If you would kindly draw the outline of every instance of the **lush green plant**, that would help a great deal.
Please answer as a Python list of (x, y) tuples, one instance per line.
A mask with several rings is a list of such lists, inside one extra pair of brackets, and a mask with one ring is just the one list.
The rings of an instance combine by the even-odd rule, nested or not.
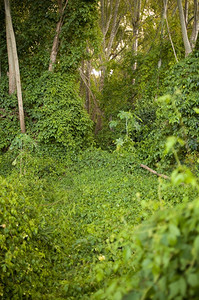
[(32, 123), (31, 124), (31, 133), (37, 137), (37, 139), (40, 143), (55, 147), (59, 147), (66, 150), (72, 149), (73, 151), (87, 146), (92, 142), (92, 123), (84, 109), (82, 100), (78, 95), (78, 87), (73, 76), (57, 74), (47, 72), (41, 77), (35, 85), (34, 90), (31, 85), (29, 90), (26, 94), (26, 102), (30, 104), (27, 110), (31, 116)]
[[(182, 138), (185, 142), (185, 147), (181, 153), (180, 159), (184, 159), (187, 153), (189, 155), (198, 149), (198, 116), (195, 110), (199, 105), (198, 98), (198, 74), (197, 70), (198, 62), (198, 53), (195, 53), (195, 55), (191, 56), (177, 64), (168, 72), (160, 90), (160, 94), (167, 95), (161, 97), (157, 100), (154, 99), (152, 104), (155, 114), (151, 124), (149, 122), (145, 122), (146, 118), (144, 115), (139, 113), (146, 104), (144, 103), (136, 110), (136, 114), (142, 119), (143, 125), (141, 133), (142, 137), (139, 149), (140, 149), (144, 156), (151, 162), (157, 162), (161, 159), (164, 149), (164, 142), (167, 136), (174, 135)], [(148, 149), (147, 153), (144, 153), (144, 149)]]
[[(6, 299), (13, 298), (25, 293), (34, 299), (38, 299), (41, 295), (47, 299), (89, 299), (119, 299), (132, 288), (132, 278), (135, 274), (135, 259), (131, 260), (132, 247), (134, 247), (134, 233), (135, 227), (159, 210), (168, 206), (170, 207), (194, 197), (195, 192), (184, 185), (174, 188), (170, 182), (158, 181), (157, 178), (139, 167), (137, 157), (133, 157), (131, 153), (117, 151), (111, 154), (101, 150), (89, 149), (70, 158), (61, 163), (49, 157), (40, 155), (39, 150), (35, 153), (29, 149), (33, 141), (28, 139), (23, 144), (28, 158), (24, 160), (23, 169), (20, 177), (20, 160), (16, 160), (12, 173), (7, 177), (7, 181), (1, 178), (1, 206), (0, 225), (4, 225), (0, 229), (3, 250), (1, 250), (2, 268), (8, 251), (12, 257), (6, 265), (7, 273), (2, 272), (2, 284), (1, 291)], [(20, 136), (13, 143), (15, 152), (20, 151), (22, 142)], [(31, 266), (34, 259), (36, 266)], [(178, 175), (184, 173), (179, 170)], [(30, 264), (32, 270), (27, 269)], [(178, 177), (174, 173), (174, 178)], [(5, 231), (7, 227), (10, 231)]]
[(0, 87), (0, 91), (1, 95), (0, 100), (0, 131), (0, 151), (6, 151), (14, 138), (20, 131), (18, 116), (17, 99), (16, 95), (9, 95), (7, 94), (8, 86), (7, 78), (3, 77), (2, 79), (1, 77)]
[(139, 131), (141, 126), (140, 125), (139, 121), (142, 122), (142, 120), (136, 116), (136, 115), (129, 111), (129, 112), (120, 111), (118, 114), (119, 119), (120, 117), (121, 122), (115, 121), (111, 121), (109, 124), (110, 128), (113, 129), (120, 125), (120, 134), (124, 136), (123, 138), (121, 137), (118, 139), (116, 139), (116, 143), (115, 141), (117, 147), (116, 150), (118, 151), (122, 148), (120, 147), (125, 147), (127, 151), (128, 150), (133, 150), (134, 142), (137, 131)]
[[(1, 275), (0, 294), (3, 299), (15, 299), (32, 297), (35, 298), (40, 297), (41, 293), (48, 293), (48, 286), (53, 283), (54, 272), (52, 266), (52, 258), (54, 246), (49, 244), (51, 243), (47, 231), (45, 234), (46, 222), (46, 218), (45, 214), (41, 215), (42, 207), (37, 205), (37, 204), (26, 197), (22, 191), (22, 186), (20, 189), (20, 194), (17, 194), (12, 186), (2, 178), (0, 178), (0, 204), (1, 208), (0, 215), (0, 250), (1, 264), (0, 262)], [(18, 184), (16, 180), (14, 184)]]
[(199, 233), (198, 228), (199, 206), (198, 199), (194, 202), (185, 206), (178, 207), (178, 210), (165, 211), (160, 214), (153, 217), (150, 222), (141, 227), (136, 236), (136, 252), (138, 255), (138, 264), (140, 269), (139, 274), (139, 282), (137, 287), (131, 294), (130, 299), (197, 299), (199, 286), (198, 284), (199, 276), (198, 271)]
[[(160, 212), (156, 214), (136, 230), (128, 229), (122, 234), (125, 234), (124, 255), (124, 259), (120, 268), (121, 273), (114, 277), (115, 268), (109, 266), (109, 277), (111, 277), (105, 289), (100, 289), (95, 295), (97, 299), (121, 299), (126, 292), (131, 290), (130, 294), (125, 299), (180, 299), (191, 298), (196, 299), (199, 286), (198, 283), (198, 266), (199, 236), (198, 225), (199, 204), (198, 199), (188, 205), (186, 198), (184, 198), (185, 204), (181, 204), (174, 208), (165, 209), (165, 201), (162, 195), (162, 189), (160, 186), (158, 193), (160, 204)], [(171, 137), (167, 140), (165, 152), (173, 151), (176, 159), (178, 166), (171, 174), (171, 181), (174, 186), (179, 185), (190, 185), (198, 192), (198, 180), (186, 166), (181, 165), (175, 148), (177, 142), (182, 144), (185, 142), (175, 137)], [(145, 207), (153, 208), (149, 201)], [(121, 235), (118, 235), (118, 242), (121, 241)]]

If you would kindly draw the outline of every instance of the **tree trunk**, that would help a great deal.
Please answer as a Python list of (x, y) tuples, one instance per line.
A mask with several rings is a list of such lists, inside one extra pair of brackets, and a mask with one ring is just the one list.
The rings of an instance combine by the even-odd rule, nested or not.
[(6, 30), (7, 36), (7, 40), (10, 39), (10, 45), (9, 43), (10, 50), (8, 50), (8, 55), (10, 55), (14, 58), (11, 59), (14, 61), (14, 66), (16, 81), (17, 94), (19, 111), (19, 115), (21, 132), (24, 133), (25, 133), (25, 125), (24, 116), (23, 105), (22, 94), (21, 85), (20, 74), (18, 58), (17, 52), (16, 43), (12, 22), (10, 8), (10, 4), (9, 0), (4, 0), (5, 7), (6, 23), (7, 28)]
[(50, 57), (50, 61), (48, 70), (52, 72), (55, 64), (58, 51), (59, 40), (60, 30), (61, 32), (62, 21), (62, 17), (60, 17), (60, 19), (58, 23), (57, 24), (56, 28), (56, 32), (53, 42), (53, 44)]
[(8, 28), (8, 24), (7, 19), (6, 17), (6, 34), (7, 48), (8, 58), (9, 70), (8, 74), (9, 80), (9, 94), (13, 94), (16, 90), (16, 84), (15, 67), (13, 53), (12, 49), (12, 45), (10, 33)]
[(185, 0), (185, 6), (184, 13), (186, 28), (188, 24), (188, 16), (189, 8), (189, 4), (188, 0)]
[(191, 45), (189, 41), (187, 32), (185, 20), (183, 8), (182, 4), (182, 0), (177, 0), (178, 7), (180, 20), (182, 35), (184, 44), (185, 52), (185, 56), (188, 56), (192, 51)]
[(176, 61), (177, 63), (178, 61), (178, 60), (174, 45), (171, 35), (169, 27), (169, 25), (167, 17), (167, 10), (168, 0), (163, 0), (164, 6), (164, 12), (163, 16), (165, 19), (167, 27), (169, 37), (170, 41), (174, 54)]
[[(136, 0), (134, 1), (133, 14), (132, 20), (133, 32), (133, 40), (132, 51), (134, 56), (137, 56), (138, 50), (138, 41), (139, 35), (140, 19), (141, 1), (142, 0)], [(137, 68), (137, 59), (136, 59), (133, 65), (133, 70), (134, 72)], [(135, 84), (135, 80), (133, 77), (132, 83)]]
[(114, 39), (117, 33), (118, 27), (117, 21), (118, 17), (118, 12), (119, 8), (120, 0), (116, 0), (114, 14), (113, 18), (113, 22), (111, 31), (109, 41), (108, 43), (106, 52), (107, 58), (108, 60), (110, 57), (111, 51)]
[(134, 9), (132, 21), (133, 29), (133, 38), (134, 38), (132, 50), (133, 50), (134, 55), (137, 55), (138, 47), (138, 37), (139, 33), (140, 19), (141, 2), (141, 0), (137, 0), (135, 1), (134, 2)]
[(197, 40), (199, 29), (199, 7), (198, 0), (194, 0), (194, 19), (193, 28), (190, 40), (191, 46), (193, 50), (195, 47), (196, 42)]
[(90, 85), (91, 68), (91, 63), (89, 59), (86, 63), (86, 78), (87, 82), (86, 91), (86, 100), (85, 104), (87, 112), (88, 112), (89, 115), (90, 112), (90, 105), (91, 100), (90, 97), (91, 99), (90, 90), (91, 90)]
[(52, 72), (55, 64), (56, 63), (56, 59), (58, 51), (59, 41), (59, 37), (61, 30), (61, 29), (63, 22), (63, 17), (64, 11), (68, 2), (68, 0), (66, 0), (64, 7), (62, 5), (62, 0), (58, 0), (58, 2), (60, 18), (57, 24), (56, 29), (55, 38), (54, 36), (53, 44), (50, 57), (50, 61), (48, 70)]
[[(101, 65), (100, 72), (101, 70), (100, 83), (100, 91), (102, 91), (104, 86), (104, 82), (106, 73), (106, 68), (107, 70), (106, 64), (110, 59), (112, 51), (113, 44), (118, 30), (121, 19), (119, 12), (120, 0), (115, 0), (115, 2), (112, 0), (109, 1), (101, 0), (100, 1), (101, 24), (102, 35), (103, 33), (103, 39), (102, 44), (103, 50), (102, 55), (99, 56)], [(107, 33), (111, 33), (110, 34), (107, 39)]]

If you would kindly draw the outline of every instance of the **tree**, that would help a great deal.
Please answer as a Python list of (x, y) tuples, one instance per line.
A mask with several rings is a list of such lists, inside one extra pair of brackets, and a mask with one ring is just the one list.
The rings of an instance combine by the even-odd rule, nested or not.
[(167, 27), (169, 37), (170, 41), (174, 54), (176, 61), (177, 63), (178, 61), (178, 60), (174, 45), (171, 35), (168, 21), (167, 14), (167, 10), (168, 0), (163, 0), (164, 5), (164, 9), (163, 18), (165, 19)]
[(50, 61), (48, 70), (51, 71), (53, 71), (54, 63), (55, 65), (58, 50), (59, 42), (59, 37), (63, 23), (64, 12), (68, 2), (68, 0), (65, 1), (64, 6), (62, 0), (56, 0), (58, 1), (59, 13), (59, 20), (56, 27), (56, 32), (54, 37), (53, 44), (50, 57)]
[(13, 28), (11, 15), (10, 4), (9, 0), (4, 0), (5, 7), (6, 27), (7, 50), (8, 51), (9, 71), (9, 92), (12, 93), (15, 91), (15, 84), (16, 84), (18, 103), (19, 111), (19, 115), (21, 132), (25, 134), (25, 125), (24, 116), (23, 103), (22, 96), (21, 83), (19, 65), (17, 50), (15, 36)]
[(194, 17), (193, 28), (190, 40), (191, 45), (192, 49), (196, 47), (195, 46), (197, 40), (199, 29), (199, 7), (198, 0), (194, 0)]
[(185, 1), (185, 11), (183, 11), (182, 0), (177, 0), (178, 7), (180, 20), (182, 35), (184, 44), (185, 52), (185, 56), (188, 56), (193, 50), (195, 46), (197, 40), (199, 29), (199, 9), (198, 0), (194, 0), (194, 14), (192, 20), (193, 18), (193, 26), (192, 33), (190, 39), (189, 39), (187, 30), (187, 26), (189, 22), (188, 17), (188, 1)]
[[(141, 1), (142, 0), (137, 0), (133, 2), (133, 14), (132, 18), (133, 34), (133, 45), (132, 49), (133, 51), (133, 55), (137, 55), (138, 49), (138, 41), (139, 35), (140, 19)], [(135, 62), (133, 68), (135, 70), (137, 66), (137, 62)]]
[(123, 25), (123, 31), (124, 33), (125, 24), (124, 17), (126, 13), (126, 8), (120, 0), (100, 0), (100, 26), (102, 34), (102, 52), (99, 57), (101, 67), (100, 90), (102, 90), (104, 85), (104, 81), (106, 73), (106, 69), (107, 63), (114, 57), (115, 59), (120, 52), (121, 54), (121, 49), (125, 48), (125, 45), (122, 46), (123, 34), (117, 36), (119, 29)]

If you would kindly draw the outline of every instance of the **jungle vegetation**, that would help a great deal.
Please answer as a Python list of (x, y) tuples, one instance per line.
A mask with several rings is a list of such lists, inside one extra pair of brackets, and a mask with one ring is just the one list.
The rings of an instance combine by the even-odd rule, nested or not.
[(34, 0), (0, 0), (0, 231), (0, 299), (34, 299), (67, 299), (142, 300), (146, 299), (169, 300), (198, 299), (199, 287), (199, 185), (198, 181), (199, 151), (199, 5), (197, 0)]

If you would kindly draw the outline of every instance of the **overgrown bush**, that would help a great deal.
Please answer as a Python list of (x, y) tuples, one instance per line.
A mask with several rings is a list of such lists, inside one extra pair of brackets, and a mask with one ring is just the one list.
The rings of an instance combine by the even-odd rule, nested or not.
[(8, 82), (7, 77), (3, 77), (1, 78), (0, 87), (0, 139), (0, 151), (1, 151), (5, 152), (8, 148), (15, 136), (20, 132), (20, 128), (18, 116), (18, 104), (16, 94), (10, 95), (8, 95)]
[[(63, 216), (61, 223), (57, 224), (61, 211), (53, 206), (50, 208), (45, 203), (42, 191), (45, 185), (41, 186), (36, 179), (34, 183), (36, 194), (33, 189), (30, 194), (31, 186), (27, 189), (29, 184), (25, 178), (23, 178), (23, 186), (17, 179), (11, 178), (15, 186), (15, 188), (4, 179), (0, 177), (0, 259), (0, 296), (4, 299), (25, 299), (29, 298), (34, 299), (57, 299), (59, 294), (57, 287), (57, 283), (60, 277), (60, 273), (59, 269), (64, 267), (63, 257), (67, 255), (67, 251), (61, 251), (61, 248), (65, 245), (64, 241), (67, 234), (67, 228), (61, 232), (59, 227), (67, 224)], [(29, 196), (27, 196), (27, 191), (29, 191)], [(66, 258), (64, 260), (66, 265)]]
[(178, 207), (178, 210), (164, 211), (155, 216), (148, 222), (140, 228), (136, 236), (136, 251), (138, 260), (137, 267), (139, 270), (137, 275), (139, 279), (137, 284), (128, 299), (184, 299), (198, 299), (199, 283), (199, 233), (199, 200), (195, 201), (185, 206)]
[[(199, 86), (198, 82), (199, 78), (198, 71), (198, 53), (189, 57), (175, 65), (170, 71), (167, 71), (167, 75), (160, 89), (160, 95), (168, 95), (157, 99), (153, 99), (152, 106), (155, 112), (155, 118), (152, 120), (150, 115), (147, 122), (144, 121), (146, 117), (147, 111), (142, 109), (142, 107), (146, 107), (146, 103), (138, 103), (137, 112), (138, 116), (143, 120), (143, 125), (148, 125), (143, 127), (141, 131), (142, 137), (138, 146), (144, 156), (151, 162), (158, 162), (162, 157), (164, 149), (164, 141), (167, 136), (174, 135), (182, 138), (186, 141), (186, 146), (180, 156), (180, 159), (184, 159), (186, 155), (198, 150), (198, 136), (199, 130), (198, 123), (199, 117), (195, 110), (199, 105)], [(150, 120), (153, 121), (150, 125)], [(148, 151), (143, 151), (147, 148)]]
[(30, 125), (31, 129), (30, 128), (31, 133), (35, 135), (40, 143), (62, 148), (76, 150), (88, 146), (92, 141), (92, 123), (83, 106), (83, 101), (78, 95), (78, 87), (73, 76), (71, 75), (52, 74), (48, 72), (43, 75), (34, 86), (33, 91), (31, 86), (26, 93), (26, 105), (28, 106), (27, 111), (30, 115), (32, 121)]

